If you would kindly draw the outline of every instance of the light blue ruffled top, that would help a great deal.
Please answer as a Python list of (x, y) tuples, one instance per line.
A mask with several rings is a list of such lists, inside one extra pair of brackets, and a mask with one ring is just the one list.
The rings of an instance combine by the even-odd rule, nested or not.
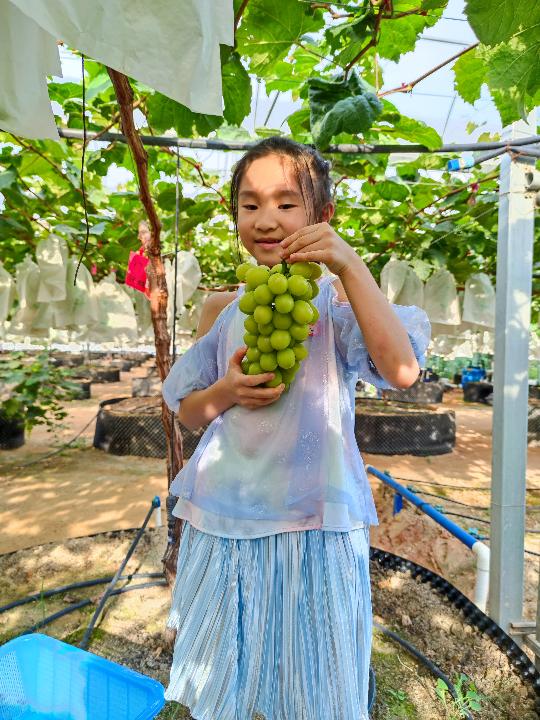
[[(179, 498), (173, 512), (204, 532), (229, 538), (254, 538), (286, 531), (315, 529), (347, 531), (378, 522), (370, 488), (354, 435), (354, 391), (358, 378), (381, 388), (390, 387), (378, 373), (369, 356), (359, 327), (349, 303), (338, 302), (333, 277), (319, 280), (320, 293), (313, 301), (321, 315), (306, 343), (309, 352), (288, 391), (272, 404), (251, 410), (236, 405), (217, 417), (207, 428), (194, 454), (172, 483), (170, 491)], [(230, 357), (243, 343), (245, 315), (238, 310), (238, 301), (245, 290), (241, 287), (235, 300), (222, 311), (209, 332), (198, 340), (175, 364), (163, 385), (163, 395), (170, 409), (178, 411), (181, 400), (193, 391), (207, 388), (226, 374)], [(425, 313), (416, 307), (392, 306), (409, 335), (416, 356), (421, 367), (430, 339), (430, 325)]]

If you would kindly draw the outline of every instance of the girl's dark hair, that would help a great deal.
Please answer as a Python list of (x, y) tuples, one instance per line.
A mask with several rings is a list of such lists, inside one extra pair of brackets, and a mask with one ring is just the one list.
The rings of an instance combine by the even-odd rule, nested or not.
[(277, 136), (273, 136), (263, 140), (247, 151), (235, 166), (231, 180), (231, 210), (238, 240), (238, 197), (241, 181), (248, 167), (256, 160), (272, 155), (276, 155), (289, 165), (299, 186), (306, 211), (308, 224), (310, 225), (321, 221), (323, 207), (328, 203), (333, 201), (331, 189), (332, 184), (329, 173), (332, 164), (324, 160), (317, 150), (287, 138)]

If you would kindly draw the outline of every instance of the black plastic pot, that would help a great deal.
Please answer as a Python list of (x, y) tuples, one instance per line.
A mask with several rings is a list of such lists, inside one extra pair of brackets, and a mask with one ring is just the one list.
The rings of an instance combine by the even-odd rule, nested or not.
[(18, 419), (8, 420), (0, 415), (0, 450), (12, 450), (20, 447), (25, 444), (25, 424), (24, 420)]
[(374, 454), (428, 456), (452, 453), (456, 438), (455, 412), (451, 410), (445, 412), (414, 409), (409, 410), (379, 405), (363, 401), (357, 401), (355, 417), (355, 436), (360, 451)]
[(84, 379), (96, 383), (120, 382), (120, 368), (102, 368), (88, 367), (86, 368), (82, 368), (73, 375), (73, 379)]
[[(167, 442), (161, 418), (160, 402), (156, 399), (155, 407), (151, 408), (149, 412), (126, 412), (122, 414), (107, 412), (108, 407), (128, 398), (118, 398), (104, 401), (100, 405), (100, 409), (97, 419), (93, 446), (109, 453), (122, 456), (127, 455), (162, 458), (167, 458)], [(189, 459), (193, 454), (207, 426), (193, 430), (189, 430), (179, 423), (183, 441), (183, 452), (184, 460)]]
[(411, 404), (427, 404), (442, 403), (444, 391), (444, 386), (436, 382), (429, 382), (417, 381), (410, 387), (403, 390), (382, 390), (381, 395), (383, 399), (393, 402), (397, 402)]
[(493, 386), (491, 383), (481, 382), (467, 382), (464, 388), (464, 400), (468, 402), (485, 403), (488, 396), (493, 393)]
[(80, 386), (81, 390), (71, 397), (76, 400), (83, 400), (91, 398), (91, 382), (82, 380), (80, 381), (73, 381)]

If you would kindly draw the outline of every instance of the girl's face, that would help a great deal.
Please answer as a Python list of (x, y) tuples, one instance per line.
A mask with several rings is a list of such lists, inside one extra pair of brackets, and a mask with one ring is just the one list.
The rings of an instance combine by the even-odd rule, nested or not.
[(279, 253), (281, 249), (280, 242), (308, 224), (306, 211), (299, 186), (287, 164), (274, 154), (251, 162), (244, 175), (239, 186), (238, 203), (238, 229), (241, 241), (248, 252), (257, 260), (258, 264), (271, 267), (282, 262)]

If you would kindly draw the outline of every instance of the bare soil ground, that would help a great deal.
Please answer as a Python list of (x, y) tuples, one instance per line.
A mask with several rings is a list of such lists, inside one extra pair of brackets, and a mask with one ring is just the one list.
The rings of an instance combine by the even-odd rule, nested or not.
[[(94, 427), (91, 423), (78, 446), (43, 462), (15, 471), (10, 466), (32, 461), (58, 446), (44, 430), (36, 429), (23, 448), (0, 454), (0, 524), (0, 605), (38, 591), (113, 574), (135, 535), (127, 529), (140, 527), (154, 495), (166, 496), (165, 461), (148, 458), (116, 457), (91, 448)], [(374, 614), (383, 624), (407, 638), (454, 679), (453, 671), (464, 672), (488, 698), (477, 718), (537, 718), (528, 688), (512, 673), (505, 658), (491, 642), (469, 631), (458, 611), (425, 586), (405, 576), (373, 567), (372, 574)], [(464, 404), (459, 390), (445, 395), (445, 404), (455, 409), (458, 435), (454, 454), (434, 457), (364, 455), (364, 461), (404, 481), (416, 481), (415, 488), (438, 495), (424, 498), (451, 511), (476, 517), (475, 521), (452, 516), (464, 529), (473, 526), (488, 535), (489, 511), (461, 507), (450, 500), (489, 507), (492, 409), (488, 406)], [(165, 645), (164, 629), (170, 602), (169, 588), (157, 587), (112, 598), (93, 635), (91, 650), (167, 683), (171, 656)], [(370, 475), (380, 523), (371, 529), (371, 544), (410, 559), (441, 574), (471, 598), (474, 584), (473, 555), (438, 525), (406, 503), (399, 515), (392, 515), (393, 494)], [(376, 632), (372, 655), (379, 688), (372, 719), (417, 718), (424, 720), (451, 717), (435, 695), (435, 680), (407, 654)], [(67, 442), (94, 416), (102, 399), (131, 396), (131, 377), (146, 376), (145, 367), (122, 373), (121, 383), (92, 385), (92, 400), (72, 402), (66, 429), (59, 442)], [(0, 644), (46, 616), (69, 606), (68, 599), (59, 596), (0, 614)], [(149, 529), (127, 567), (128, 572), (160, 572), (167, 529)], [(46, 626), (43, 631), (74, 644), (80, 640), (93, 611), (93, 604)], [(539, 560), (530, 555), (526, 557), (525, 617), (535, 619)], [(528, 504), (540, 505), (540, 447), (528, 450), (527, 483), (539, 491), (528, 493)], [(162, 711), (163, 718), (181, 720), (190, 716), (187, 710), (171, 704)], [(105, 585), (69, 593), (80, 600), (100, 594)], [(527, 534), (526, 548), (540, 553), (540, 535)], [(540, 530), (540, 512), (528, 512), (527, 528)]]

